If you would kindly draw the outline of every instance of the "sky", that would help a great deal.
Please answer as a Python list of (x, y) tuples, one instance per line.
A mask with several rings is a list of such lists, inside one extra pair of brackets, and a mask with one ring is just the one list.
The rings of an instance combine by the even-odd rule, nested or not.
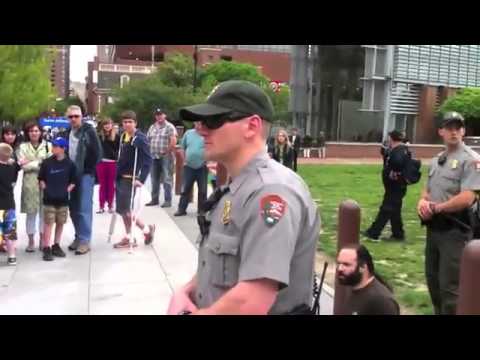
[(93, 60), (94, 56), (96, 56), (96, 45), (71, 45), (70, 62), (70, 81), (79, 81), (85, 84), (85, 78), (88, 73), (88, 62)]

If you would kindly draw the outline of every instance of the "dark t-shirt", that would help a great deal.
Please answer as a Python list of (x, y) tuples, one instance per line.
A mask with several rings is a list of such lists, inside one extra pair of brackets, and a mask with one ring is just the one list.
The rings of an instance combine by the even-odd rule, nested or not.
[(44, 205), (57, 206), (67, 206), (69, 202), (69, 195), (67, 189), (69, 185), (75, 183), (76, 169), (74, 163), (67, 157), (60, 161), (58, 161), (54, 156), (51, 157), (42, 162), (39, 173), (38, 178), (46, 183), (46, 189), (44, 190), (43, 203)]
[(374, 279), (371, 283), (364, 288), (350, 291), (347, 296), (346, 305), (347, 314), (356, 315), (399, 315), (400, 311), (399, 306), (390, 290), (376, 279)]
[(120, 136), (117, 134), (115, 137), (114, 141), (112, 141), (108, 138), (104, 138), (103, 140), (100, 138), (102, 144), (103, 152), (103, 158), (106, 159), (113, 160), (117, 160), (120, 143)]
[(15, 209), (14, 193), (14, 189), (13, 185), (17, 180), (17, 176), (18, 172), (17, 169), (16, 164), (8, 165), (0, 163), (0, 210), (6, 210)]

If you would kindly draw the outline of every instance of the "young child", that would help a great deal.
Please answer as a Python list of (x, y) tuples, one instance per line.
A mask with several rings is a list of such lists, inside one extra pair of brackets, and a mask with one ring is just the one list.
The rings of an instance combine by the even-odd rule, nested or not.
[[(67, 140), (58, 136), (52, 143), (52, 150), (53, 156), (43, 161), (41, 165), (38, 177), (40, 187), (44, 192), (43, 198), (44, 212), (44, 217), (43, 260), (48, 261), (52, 261), (54, 256), (59, 257), (64, 257), (66, 256), (60, 245), (63, 227), (67, 220), (68, 216), (69, 193), (73, 190), (75, 181), (76, 171), (74, 163), (65, 155), (65, 151), (68, 145)], [(51, 244), (51, 236), (53, 228), (53, 224), (56, 224), (54, 244)]]
[(10, 161), (13, 151), (12, 147), (5, 143), (1, 143), (0, 146), (0, 243), (5, 242), (7, 247), (8, 257), (7, 261), (8, 265), (16, 265), (16, 254), (15, 243), (17, 239), (16, 226), (16, 219), (14, 195), (14, 185), (17, 180), (18, 170), (15, 164)]

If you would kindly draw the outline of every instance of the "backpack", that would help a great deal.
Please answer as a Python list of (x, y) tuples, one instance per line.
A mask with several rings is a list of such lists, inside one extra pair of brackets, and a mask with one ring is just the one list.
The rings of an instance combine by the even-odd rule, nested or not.
[(422, 164), (420, 160), (416, 159), (413, 158), (411, 153), (407, 150), (408, 152), (408, 159), (406, 163), (402, 172), (402, 176), (408, 185), (412, 185), (417, 183), (420, 181), (421, 177), (421, 168)]

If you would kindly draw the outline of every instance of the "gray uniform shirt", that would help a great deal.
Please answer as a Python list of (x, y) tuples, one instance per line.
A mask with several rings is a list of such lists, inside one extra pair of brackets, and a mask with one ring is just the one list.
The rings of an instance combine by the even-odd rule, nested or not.
[(319, 235), (320, 221), (316, 204), (313, 201), (307, 186), (297, 174), (268, 157), (267, 152), (260, 152), (229, 185), (230, 190), (209, 213), (207, 217), (211, 222), (209, 235), (204, 239), (200, 238), (199, 255), (195, 301), (199, 308), (209, 307), (239, 282), (260, 279), (270, 279), (279, 283), (279, 291), (276, 301), (270, 311), (271, 314), (280, 314), (291, 310), (296, 306), (303, 304), (311, 305), (314, 264), (316, 245)]
[(467, 146), (462, 143), (455, 152), (447, 154), (446, 161), (443, 166), (438, 164), (438, 160), (444, 153), (437, 155), (432, 161), (429, 172), (429, 177), (427, 183), (427, 190), (430, 195), (431, 201), (436, 202), (444, 202), (464, 191), (468, 190), (475, 191), (480, 191), (480, 155)]

